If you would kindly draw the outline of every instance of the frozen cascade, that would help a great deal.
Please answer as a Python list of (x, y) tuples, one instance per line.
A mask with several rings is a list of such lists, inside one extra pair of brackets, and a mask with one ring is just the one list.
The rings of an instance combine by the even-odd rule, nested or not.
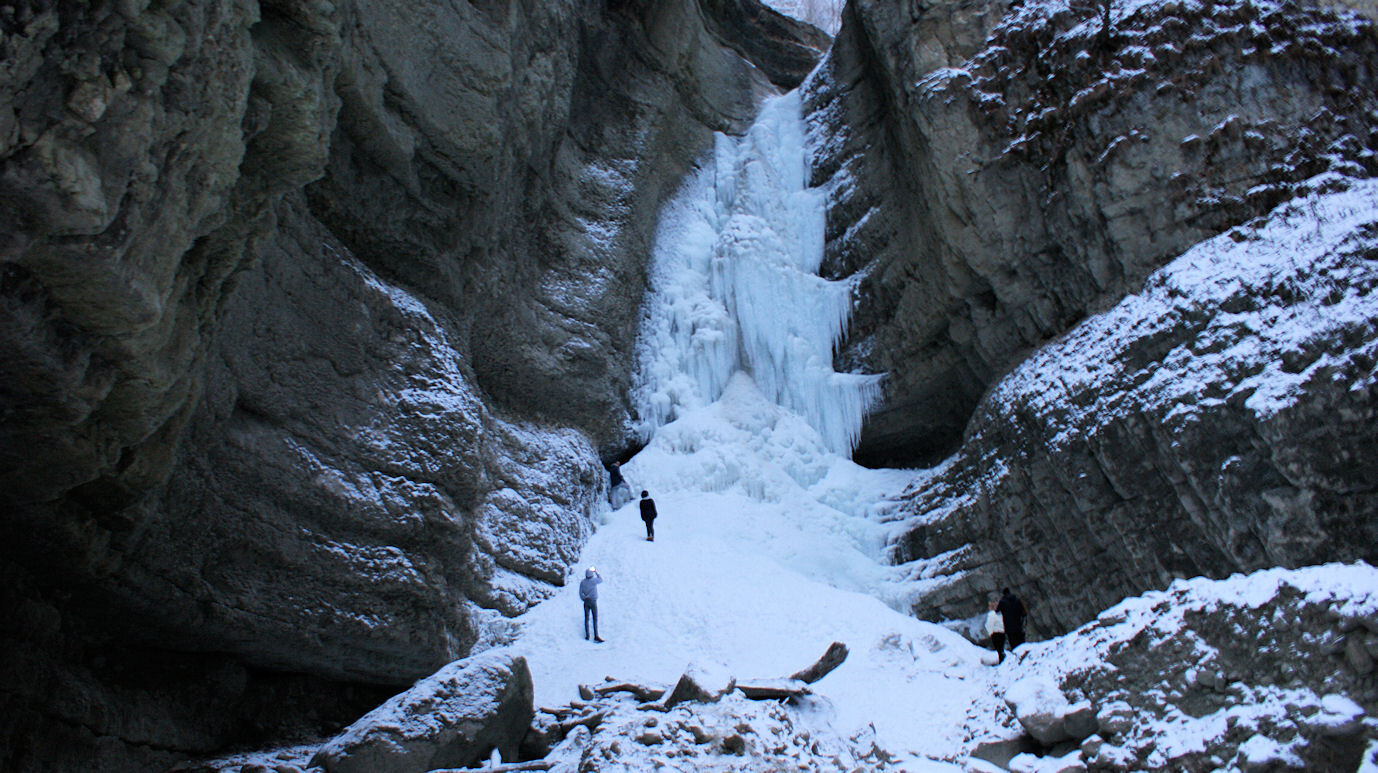
[(752, 128), (742, 138), (718, 134), (712, 158), (690, 176), (662, 212), (652, 254), (649, 295), (638, 342), (639, 367), (633, 398), (643, 439), (684, 412), (716, 401), (735, 372), (748, 372), (766, 397), (804, 417), (834, 452), (847, 456), (856, 444), (865, 413), (878, 397), (880, 376), (835, 373), (831, 366), (835, 345), (845, 332), (851, 308), (852, 283), (826, 280), (816, 275), (823, 256), (824, 202), (820, 191), (806, 187), (805, 131), (797, 92), (769, 99)]

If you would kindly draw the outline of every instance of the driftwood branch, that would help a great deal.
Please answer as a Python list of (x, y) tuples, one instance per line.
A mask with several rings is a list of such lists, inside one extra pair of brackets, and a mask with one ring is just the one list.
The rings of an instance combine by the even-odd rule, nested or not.
[(794, 679), (777, 679), (775, 680), (760, 680), (737, 684), (736, 688), (741, 691), (746, 698), (753, 700), (769, 700), (792, 699), (810, 695), (811, 691), (804, 682)]
[(793, 674), (788, 678), (810, 684), (814, 683), (821, 679), (844, 662), (849, 653), (845, 644), (838, 642), (833, 642), (821, 658), (811, 666)]
[(534, 760), (532, 761), (500, 764), (496, 766), (486, 766), (475, 768), (458, 768), (436, 769), (429, 773), (510, 773), (520, 771), (543, 771), (551, 769), (555, 763), (547, 760)]
[(608, 713), (604, 711), (599, 711), (561, 722), (551, 726), (548, 731), (554, 736), (562, 738), (566, 736), (580, 725), (586, 726), (592, 733)]
[(659, 700), (665, 693), (665, 689), (627, 682), (611, 683), (591, 688), (591, 692), (602, 697), (615, 692), (627, 692), (633, 695), (637, 700), (645, 702)]

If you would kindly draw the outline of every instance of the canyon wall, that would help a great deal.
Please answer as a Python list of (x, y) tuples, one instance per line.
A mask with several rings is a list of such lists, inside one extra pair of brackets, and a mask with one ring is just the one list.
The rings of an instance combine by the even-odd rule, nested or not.
[(744, 128), (762, 96), (804, 77), (827, 38), (747, 2), (308, 2), (187, 0), (183, 2), (21, 3), (0, 9), (0, 286), (3, 423), (0, 432), (6, 663), (0, 757), (6, 770), (149, 769), (239, 743), (261, 744), (346, 723), (394, 689), (504, 635), (505, 622), (559, 586), (593, 525), (606, 482), (600, 461), (624, 448), (630, 356), (657, 207), (718, 132)]
[[(1206, 238), (1228, 231), (1241, 243), (1255, 238), (1253, 230), (1230, 230), (1303, 195), (1308, 206), (1378, 171), (1377, 33), (1370, 17), (1311, 5), (1238, 2), (1113, 5), (1108, 27), (1092, 7), (1073, 13), (1061, 4), (888, 4), (858, 0), (850, 5), (835, 47), (807, 86), (815, 138), (814, 180), (830, 189), (828, 272), (856, 280), (858, 307), (840, 364), (886, 375), (885, 402), (867, 421), (856, 459), (865, 463), (932, 466), (930, 474), (906, 494), (891, 554), (919, 584), (913, 611), (928, 619), (967, 617), (983, 609), (986, 594), (1008, 584), (1030, 600), (1038, 634), (1062, 633), (1120, 598), (1163, 586), (1175, 578), (1344, 559), (1375, 560), (1371, 501), (1378, 477), (1362, 451), (1375, 428), (1372, 318), (1327, 316), (1350, 293), (1366, 304), (1373, 224), (1353, 222), (1327, 246), (1303, 249), (1277, 235), (1274, 249), (1295, 252), (1296, 267), (1249, 275), (1227, 260), (1218, 279), (1193, 274), (1203, 287), (1230, 282), (1228, 298), (1184, 286), (1169, 303), (1135, 304), (1148, 276)], [(1298, 378), (1282, 409), (1248, 402), (1275, 363)], [(1269, 330), (1277, 319), (1308, 319), (1306, 336)], [(1109, 312), (1126, 338), (1110, 345), (1102, 315)], [(1153, 281), (1173, 286), (1181, 267)]]

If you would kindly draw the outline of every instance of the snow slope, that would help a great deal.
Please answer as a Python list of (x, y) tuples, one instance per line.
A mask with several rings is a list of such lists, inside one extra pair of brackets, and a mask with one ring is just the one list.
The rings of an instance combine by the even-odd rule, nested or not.
[(767, 401), (747, 376), (738, 374), (717, 403), (691, 412), (659, 431), (649, 446), (622, 469), (634, 489), (650, 488), (659, 510), (654, 543), (647, 540), (635, 501), (611, 514), (587, 546), (583, 566), (594, 565), (604, 578), (600, 599), (602, 645), (583, 640), (581, 603), (573, 585), (524, 616), (514, 649), (529, 660), (539, 706), (561, 705), (577, 698), (577, 684), (601, 682), (606, 676), (655, 684), (670, 684), (691, 664), (744, 679), (785, 676), (815, 661), (833, 640), (845, 643), (852, 653), (843, 665), (815, 686), (826, 701), (817, 721), (848, 737), (874, 724), (879, 745), (893, 752), (931, 758), (959, 756), (964, 742), (962, 721), (985, 681), (981, 650), (943, 627), (914, 620), (879, 601), (891, 575), (879, 562), (883, 538), (865, 506), (902, 487), (914, 473), (866, 470), (826, 451), (820, 436), (801, 419)]

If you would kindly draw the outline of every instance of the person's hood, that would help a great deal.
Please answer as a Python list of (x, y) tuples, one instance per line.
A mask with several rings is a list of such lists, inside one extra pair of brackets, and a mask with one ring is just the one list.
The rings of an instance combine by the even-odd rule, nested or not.
[(594, 568), (591, 567), (586, 570), (585, 574), (585, 578), (590, 578), (595, 576), (596, 572)]

